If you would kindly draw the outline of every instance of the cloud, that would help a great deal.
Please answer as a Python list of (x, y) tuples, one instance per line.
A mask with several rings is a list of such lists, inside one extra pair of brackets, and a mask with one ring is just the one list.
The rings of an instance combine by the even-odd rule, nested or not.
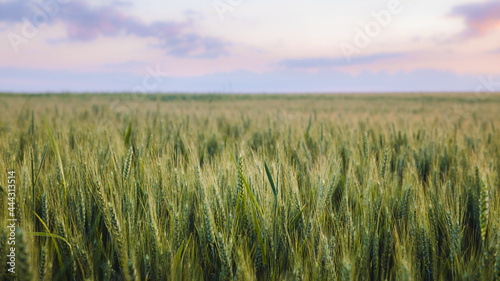
[[(363, 92), (473, 92), (480, 82), (475, 75), (460, 75), (450, 71), (443, 71), (427, 69), (421, 69), (409, 72), (388, 73), (383, 71), (374, 73), (368, 71), (355, 75), (333, 70), (328, 70), (317, 73), (308, 73), (303, 71), (291, 70), (272, 71), (261, 73), (242, 71), (223, 72), (189, 77), (167, 77), (155, 88), (155, 92), (196, 92), (200, 93), (215, 92), (228, 92), (227, 87), (229, 81), (231, 85), (231, 93), (308, 93), (319, 92), (330, 93)], [(0, 92), (131, 92), (135, 86), (141, 85), (144, 76), (119, 72), (77, 72), (54, 70), (44, 70), (5, 68), (0, 68)], [(496, 77), (493, 81), (500, 81)]]
[(115, 0), (116, 1), (112, 1), (112, 5), (114, 6), (118, 6), (129, 7), (133, 6), (133, 3), (131, 1), (127, 1)]
[(101, 66), (106, 69), (111, 69), (115, 70), (118, 69), (122, 70), (123, 69), (127, 69), (144, 68), (148, 65), (147, 62), (136, 60), (131, 60), (127, 61), (111, 63), (106, 63)]
[(466, 4), (454, 7), (449, 15), (464, 18), (467, 27), (461, 35), (464, 38), (469, 38), (483, 35), (496, 28), (500, 27), (500, 0), (495, 0), (491, 1)]
[[(62, 40), (52, 40), (51, 43), (70, 41), (89, 42), (101, 37), (112, 37), (130, 35), (142, 38), (156, 38), (159, 42), (154, 46), (164, 49), (168, 55), (179, 57), (214, 58), (227, 55), (227, 48), (230, 44), (221, 39), (202, 35), (197, 32), (194, 20), (190, 19), (183, 22), (165, 21), (158, 21), (151, 23), (146, 23), (139, 18), (127, 15), (114, 6), (107, 5), (94, 7), (83, 1), (72, 1), (68, 3), (59, 5), (59, 10), (50, 24), (57, 22), (62, 22), (66, 28), (67, 37)], [(0, 4), (0, 21), (9, 22), (21, 21), (23, 17), (29, 18), (38, 10), (31, 0), (26, 1), (11, 1)], [(130, 2), (120, 1), (120, 7), (126, 6)]]
[(20, 21), (24, 17), (32, 13), (32, 9), (28, 3), (30, 1), (19, 0), (17, 1), (0, 2), (0, 21), (5, 22), (15, 22)]
[(379, 53), (377, 54), (368, 55), (364, 56), (360, 56), (352, 58), (348, 62), (344, 57), (338, 58), (314, 58), (292, 59), (288, 59), (278, 62), (278, 65), (284, 67), (288, 69), (295, 69), (318, 68), (329, 68), (334, 67), (354, 65), (367, 64), (380, 60), (388, 59), (398, 57), (406, 55), (402, 53)]

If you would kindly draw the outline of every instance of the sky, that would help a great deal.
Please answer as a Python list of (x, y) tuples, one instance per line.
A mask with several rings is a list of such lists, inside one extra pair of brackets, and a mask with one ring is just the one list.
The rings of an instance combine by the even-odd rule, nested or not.
[(443, 92), (500, 91), (500, 0), (477, 1), (467, 0), (350, 0), (193, 0), (171, 1), (144, 0), (140, 1), (50, 0), (0, 0), (0, 92), (137, 92), (142, 93), (173, 92), (198, 93), (323, 93), (390, 92)]

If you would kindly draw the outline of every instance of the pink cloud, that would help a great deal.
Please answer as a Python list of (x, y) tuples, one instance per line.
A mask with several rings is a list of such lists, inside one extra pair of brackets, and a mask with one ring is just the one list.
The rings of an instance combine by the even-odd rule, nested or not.
[[(226, 55), (229, 43), (221, 39), (200, 34), (196, 29), (194, 20), (190, 18), (183, 22), (168, 21), (158, 21), (148, 24), (139, 18), (127, 15), (114, 6), (107, 5), (95, 7), (90, 6), (87, 2), (74, 0), (59, 7), (61, 11), (48, 23), (62, 22), (66, 28), (67, 38), (60, 40), (51, 40), (52, 44), (68, 41), (90, 42), (101, 36), (106, 37), (113, 37), (123, 35), (131, 35), (143, 38), (155, 38), (159, 41), (156, 47), (164, 49), (168, 55), (180, 57), (215, 58)], [(36, 7), (33, 0), (16, 1), (0, 2), (0, 22), (20, 22), (23, 17), (29, 17), (36, 12), (31, 7)]]
[(464, 18), (465, 22), (467, 26), (465, 31), (462, 34), (463, 37), (468, 38), (477, 36), (481, 36), (486, 34), (490, 31), (500, 27), (500, 0), (491, 1), (479, 3), (474, 3), (461, 5), (453, 8), (450, 15), (459, 17)]

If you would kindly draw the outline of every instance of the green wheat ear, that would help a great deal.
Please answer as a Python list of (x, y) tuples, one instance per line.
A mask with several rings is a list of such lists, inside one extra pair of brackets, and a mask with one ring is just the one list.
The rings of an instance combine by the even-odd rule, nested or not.
[(42, 196), (42, 219), (48, 228), (49, 226), (50, 228), (49, 219), (49, 205), (47, 199), (46, 193), (44, 192)]
[(424, 226), (421, 226), (420, 240), (421, 246), (421, 252), (422, 250), (421, 256), (423, 261), (422, 263), (424, 266), (423, 276), (424, 276), (429, 279), (432, 274), (432, 270), (430, 266), (431, 262), (430, 257), (428, 245), (428, 240), (426, 236), (427, 236), (425, 231)]
[(130, 147), (123, 167), (123, 171), (122, 180), (124, 184), (127, 181), (130, 171), (132, 163), (133, 151), (133, 147)]
[(384, 154), (382, 164), (380, 175), (381, 179), (384, 180), (386, 171), (386, 167), (388, 158), (389, 150), (387, 147), (384, 152)]
[(500, 281), (500, 231), (499, 229), (497, 236), (496, 254), (494, 268), (494, 277), (496, 281)]
[(79, 266), (83, 276), (84, 280), (88, 280), (91, 276), (91, 268), (87, 253), (84, 249), (80, 248), (80, 246), (76, 243), (72, 243), (76, 245), (76, 255)]
[(145, 258), (144, 259), (144, 279), (146, 280), (150, 280), (151, 268), (151, 262), (149, 257), (150, 256), (146, 254)]
[(363, 136), (363, 141), (364, 151), (364, 155), (365, 159), (368, 159), (369, 149), (368, 151), (368, 146), (367, 133), (364, 133)]
[(32, 276), (30, 258), (29, 250), (24, 237), (24, 232), (21, 228), (17, 228), (15, 233), (16, 235), (18, 253), (17, 256), (18, 257), (17, 262), (17, 280), (24, 281), (24, 280), (28, 281), (32, 281)]
[(107, 211), (111, 226), (110, 230), (114, 239), (113, 243), (123, 272), (127, 272), (127, 253), (125, 247), (121, 225), (118, 220), (116, 212), (111, 202), (108, 202)]
[[(61, 243), (61, 252), (63, 259), (66, 263), (71, 259), (71, 249), (68, 244), (64, 243)], [(59, 236), (67, 240), (68, 238), (65, 228), (61, 220), (58, 219), (56, 223), (57, 225), (57, 231)]]
[(373, 240), (372, 251), (372, 270), (374, 279), (378, 279), (379, 277), (379, 237), (377, 232)]
[(38, 280), (44, 280), (46, 274), (47, 268), (47, 262), (48, 256), (47, 258), (48, 250), (47, 243), (41, 246), (40, 255), (39, 265), (38, 272)]
[(180, 213), (176, 212), (173, 217), (173, 230), (174, 228), (173, 235), (173, 244), (174, 250), (178, 250), (176, 249), (180, 246), (181, 240), (181, 236), (180, 225), (179, 214)]
[(480, 207), (480, 221), (481, 237), (484, 245), (486, 246), (485, 243), (487, 229), (488, 225), (489, 209), (489, 200), (488, 191), (485, 185), (483, 180), (480, 186), (481, 186)]
[(231, 262), (229, 258), (228, 249), (221, 233), (219, 232), (217, 235), (217, 240), (219, 252), (219, 256), (222, 264), (221, 269), (220, 276), (220, 280), (224, 281), (232, 279), (232, 275)]

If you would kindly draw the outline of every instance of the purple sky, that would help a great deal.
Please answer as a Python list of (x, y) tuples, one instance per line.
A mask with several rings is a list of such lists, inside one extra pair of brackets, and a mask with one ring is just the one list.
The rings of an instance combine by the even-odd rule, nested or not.
[(473, 1), (449, 0), (437, 1), (321, 0), (302, 1), (296, 0), (236, 0), (184, 0), (178, 3), (147, 0), (143, 1), (45, 0), (0, 0), (0, 92), (132, 92), (256, 92), (260, 93), (283, 92), (351, 92), (500, 91), (500, 1)]

